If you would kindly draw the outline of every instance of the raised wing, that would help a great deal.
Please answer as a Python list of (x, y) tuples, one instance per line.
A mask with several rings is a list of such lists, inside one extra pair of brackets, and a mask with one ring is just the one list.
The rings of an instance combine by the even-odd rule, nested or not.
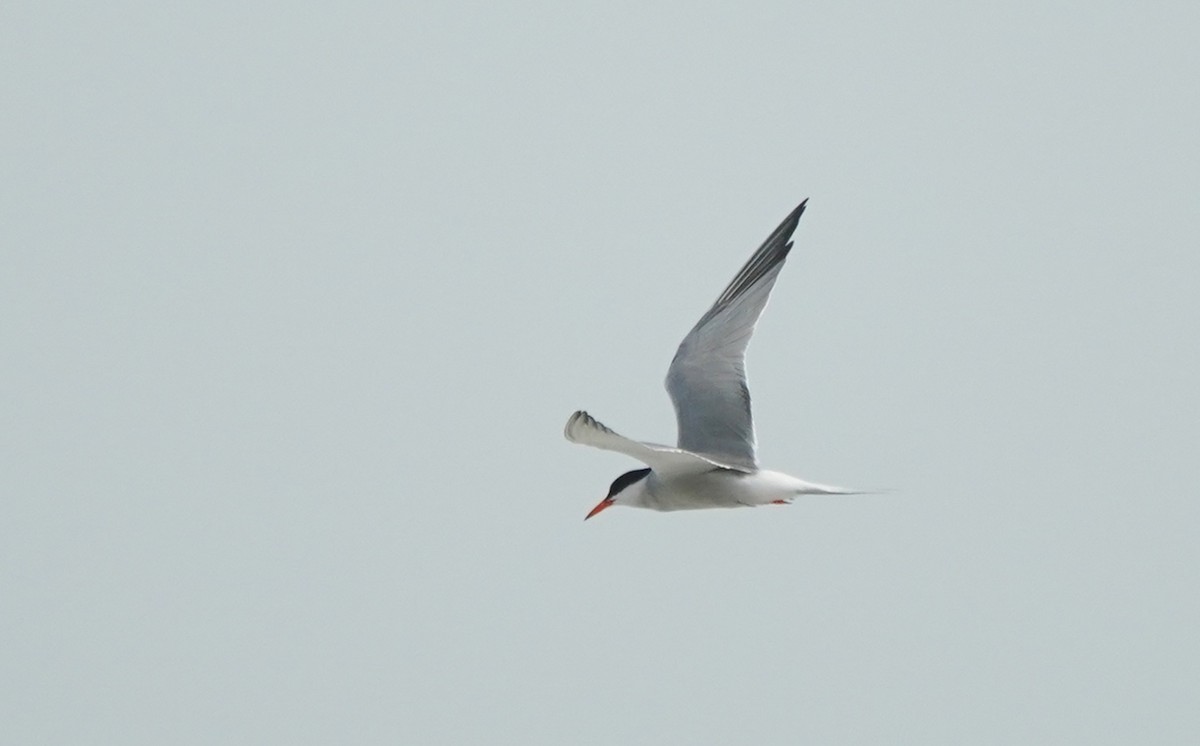
[(743, 267), (709, 310), (683, 340), (669, 368), (665, 384), (676, 410), (679, 448), (708, 456), (743, 469), (756, 468), (755, 439), (745, 367), (745, 351), (777, 277), (792, 246), (790, 239), (806, 206), (806, 199), (773, 232)]
[(567, 422), (563, 433), (568, 441), (624, 454), (643, 462), (659, 475), (672, 474), (699, 473), (718, 468), (742, 470), (738, 467), (670, 446), (635, 441), (620, 435), (596, 420), (584, 411), (576, 411)]

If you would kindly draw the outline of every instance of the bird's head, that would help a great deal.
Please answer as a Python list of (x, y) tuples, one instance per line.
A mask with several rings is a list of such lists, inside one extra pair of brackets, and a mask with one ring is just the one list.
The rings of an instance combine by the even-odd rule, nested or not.
[(648, 475), (651, 471), (648, 467), (627, 472), (614, 479), (606, 497), (585, 516), (585, 520), (589, 519), (611, 506), (616, 504), (629, 505), (639, 505), (645, 492)]

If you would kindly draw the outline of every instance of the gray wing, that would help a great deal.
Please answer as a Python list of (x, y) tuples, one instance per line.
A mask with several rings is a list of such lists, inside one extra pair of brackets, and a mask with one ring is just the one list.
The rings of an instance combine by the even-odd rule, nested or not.
[(682, 341), (670, 366), (665, 384), (676, 410), (679, 448), (710, 456), (737, 467), (756, 468), (755, 439), (745, 368), (745, 351), (774, 284), (792, 245), (790, 239), (806, 206), (806, 199), (773, 232), (739, 272), (710, 309)]
[(722, 463), (707, 457), (664, 445), (635, 441), (620, 435), (593, 418), (586, 411), (577, 411), (569, 419), (564, 429), (564, 435), (568, 441), (628, 455), (644, 463), (660, 475), (677, 475), (702, 473), (717, 469), (741, 470), (734, 466)]

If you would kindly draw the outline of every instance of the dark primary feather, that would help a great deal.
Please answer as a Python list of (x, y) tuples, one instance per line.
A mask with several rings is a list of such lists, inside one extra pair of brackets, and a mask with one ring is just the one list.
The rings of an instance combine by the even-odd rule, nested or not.
[(760, 280), (766, 273), (785, 260), (793, 245), (790, 240), (806, 207), (807, 199), (804, 199), (764, 242), (728, 285), (708, 312), (701, 318), (696, 327), (702, 326), (709, 320), (731, 304), (734, 300)]

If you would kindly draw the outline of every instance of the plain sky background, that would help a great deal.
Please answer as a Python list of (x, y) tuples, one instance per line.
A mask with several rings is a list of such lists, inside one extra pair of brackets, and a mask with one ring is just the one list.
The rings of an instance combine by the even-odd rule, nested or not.
[[(1199, 5), (1192, 3), (514, 3), (168, 4), (8, 2), (0, 12), (0, 342), (0, 726), (10, 744), (637, 743), (1180, 743), (1200, 741), (1200, 293)], [(630, 460), (563, 441), (566, 416), (581, 407), (630, 437), (672, 441), (675, 422), (661, 381), (676, 344), (768, 232), (804, 196), (812, 201), (748, 357), (762, 463), (811, 480), (898, 490), (885, 495), (806, 499), (789, 508), (662, 514), (624, 509), (581, 520)]]

